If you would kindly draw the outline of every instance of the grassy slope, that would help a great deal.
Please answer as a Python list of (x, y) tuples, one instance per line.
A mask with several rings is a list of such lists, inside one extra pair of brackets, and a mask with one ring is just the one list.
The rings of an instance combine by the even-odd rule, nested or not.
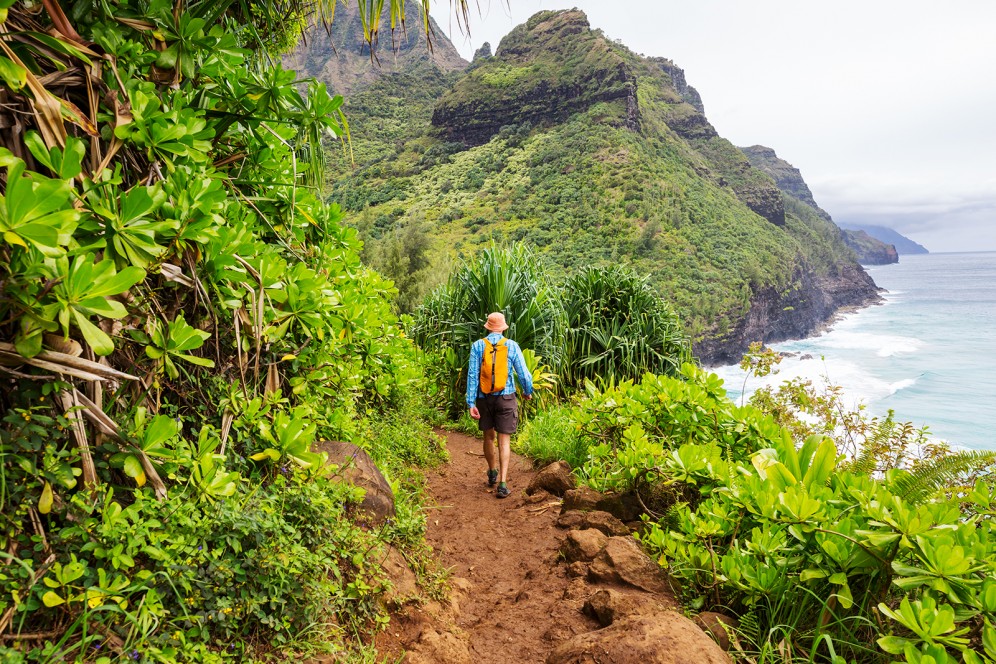
[[(353, 214), (352, 221), (374, 238), (409, 218), (430, 221), (439, 255), (468, 255), (489, 241), (525, 241), (535, 246), (556, 265), (566, 269), (593, 263), (627, 263), (646, 273), (681, 314), (693, 336), (723, 337), (742, 318), (756, 289), (772, 285), (780, 291), (792, 288), (792, 275), (802, 262), (822, 273), (832, 273), (848, 253), (828, 225), (793, 208), (780, 228), (752, 212), (734, 193), (734, 187), (749, 188), (752, 180), (770, 186), (768, 177), (746, 165), (745, 157), (725, 139), (706, 136), (684, 139), (670, 128), (696, 112), (676, 93), (667, 74), (614, 43), (611, 48), (635, 71), (641, 131), (625, 129), (626, 100), (598, 102), (560, 124), (507, 126), (486, 144), (468, 148), (429, 130), (333, 186), (332, 197)], [(485, 71), (496, 75), (509, 67), (497, 58), (478, 65), (456, 88), (464, 96), (470, 84), (479, 95)], [(535, 61), (529, 71), (546, 72), (557, 53), (544, 51), (530, 55)], [(526, 81), (522, 86), (531, 90), (536, 82)]]

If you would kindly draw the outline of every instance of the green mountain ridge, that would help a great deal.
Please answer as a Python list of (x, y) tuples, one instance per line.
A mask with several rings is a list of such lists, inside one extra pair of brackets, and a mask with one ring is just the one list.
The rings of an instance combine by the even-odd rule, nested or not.
[(891, 228), (875, 225), (855, 223), (856, 222), (845, 222), (841, 224), (843, 228), (850, 230), (861, 231), (883, 242), (890, 243), (894, 245), (900, 255), (908, 255), (925, 254), (929, 253), (927, 248), (914, 241)]
[[(431, 111), (431, 125), (406, 127), (408, 133), (357, 170), (342, 172), (331, 186), (331, 199), (340, 203), (371, 245), (416, 224), (428, 226), (437, 262), (468, 255), (491, 242), (525, 242), (536, 248), (552, 265), (566, 272), (586, 264), (626, 264), (643, 274), (678, 311), (695, 342), (695, 351), (706, 364), (735, 361), (751, 341), (803, 337), (821, 326), (839, 307), (865, 304), (877, 298), (876, 287), (841, 240), (839, 229), (803, 204), (786, 200), (770, 177), (752, 165), (740, 150), (718, 135), (703, 113), (701, 100), (672, 61), (641, 57), (592, 29), (582, 11), (538, 13), (504, 38), (493, 57), (479, 57), (439, 98)], [(406, 91), (395, 86), (394, 99), (403, 99)], [(419, 102), (408, 105), (424, 114), (427, 109)], [(384, 145), (383, 133), (368, 139)], [(352, 116), (354, 127), (369, 119)], [(400, 85), (386, 77), (383, 86)], [(367, 140), (354, 130), (356, 143)]]
[[(810, 189), (798, 169), (788, 162), (778, 157), (774, 150), (765, 146), (755, 145), (740, 148), (752, 165), (767, 174), (775, 183), (785, 196), (791, 197), (808, 206), (822, 218), (833, 223), (831, 216), (817, 204)], [(860, 230), (851, 230), (840, 228), (841, 236), (845, 244), (854, 251), (859, 263), (866, 265), (883, 265), (899, 262), (896, 247)]]

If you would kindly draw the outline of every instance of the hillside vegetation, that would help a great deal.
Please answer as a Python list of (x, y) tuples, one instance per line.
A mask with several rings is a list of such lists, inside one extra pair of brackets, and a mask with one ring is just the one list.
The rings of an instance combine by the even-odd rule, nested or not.
[(334, 178), (331, 193), (371, 245), (411, 225), (427, 228), (439, 258), (470, 255), (488, 242), (525, 242), (567, 274), (581, 266), (623, 263), (651, 277), (652, 284), (678, 312), (705, 361), (735, 359), (750, 340), (806, 334), (842, 305), (863, 303), (874, 297), (874, 287), (843, 243), (833, 223), (785, 204), (771, 179), (753, 167), (736, 147), (719, 137), (697, 107), (697, 98), (668, 61), (642, 58), (590, 28), (582, 12), (541, 12), (504, 38), (494, 57), (481, 57), (436, 103), (431, 124), (349, 176)]

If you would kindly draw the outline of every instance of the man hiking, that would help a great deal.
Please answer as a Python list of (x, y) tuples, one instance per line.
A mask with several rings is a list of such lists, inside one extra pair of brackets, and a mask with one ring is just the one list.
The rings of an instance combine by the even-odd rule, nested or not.
[[(510, 457), (510, 437), (516, 432), (518, 420), (515, 375), (520, 379), (526, 400), (531, 399), (533, 391), (531, 376), (525, 364), (521, 350), (516, 342), (503, 337), (502, 332), (509, 327), (502, 312), (490, 313), (484, 326), (488, 332), (487, 336), (474, 342), (471, 347), (466, 398), (471, 417), (479, 421), (479, 427), (484, 435), (484, 453), (488, 466), (488, 486), (498, 485), (495, 495), (500, 499), (508, 497), (510, 493), (506, 483), (508, 465)], [(496, 461), (496, 436), (498, 452)]]

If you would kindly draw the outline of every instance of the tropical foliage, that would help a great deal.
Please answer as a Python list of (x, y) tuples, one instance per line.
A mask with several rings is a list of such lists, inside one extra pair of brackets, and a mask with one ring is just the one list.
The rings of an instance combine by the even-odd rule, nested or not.
[(462, 408), (467, 366), (463, 366), (471, 344), (483, 335), (483, 323), (491, 311), (503, 311), (510, 326), (507, 335), (526, 349), (529, 368), (541, 393), (554, 392), (564, 395), (579, 389), (587, 380), (613, 382), (640, 376), (647, 371), (674, 373), (691, 357), (690, 345), (675, 314), (644, 279), (624, 268), (583, 269), (555, 286), (543, 263), (527, 246), (519, 244), (510, 248), (490, 247), (462, 264), (450, 277), (447, 283), (432, 293), (415, 314), (410, 331), (420, 346), (441, 354), (441, 380), (447, 385), (454, 415)]
[(491, 247), (482, 251), (474, 261), (466, 262), (452, 274), (446, 284), (431, 294), (415, 315), (410, 331), (414, 339), (423, 347), (441, 353), (445, 375), (441, 378), (448, 388), (448, 399), (453, 415), (465, 407), (463, 392), (466, 382), (466, 357), (473, 342), (484, 335), (483, 326), (490, 312), (503, 312), (509, 325), (506, 335), (521, 346), (555, 362), (559, 359), (561, 334), (563, 330), (562, 309), (559, 293), (544, 276), (539, 263), (527, 247), (521, 245), (510, 249)]
[[(590, 389), (588, 398), (560, 414), (561, 440), (573, 456), (586, 452), (578, 474), (596, 489), (635, 490), (649, 511), (641, 541), (669, 572), (693, 610), (719, 610), (740, 616), (735, 648), (745, 657), (782, 661), (885, 662), (892, 656), (911, 662), (987, 662), (996, 655), (996, 594), (993, 520), (995, 452), (925, 458), (915, 468), (904, 462), (875, 466), (847, 460), (838, 450), (838, 442), (825, 433), (799, 438), (759, 408), (732, 404), (719, 378), (686, 364), (681, 378), (647, 375), (638, 383), (626, 382), (605, 391)], [(886, 449), (902, 446), (902, 432), (880, 421), (877, 434), (861, 438), (860, 445), (880, 449), (884, 439), (896, 436)]]
[[(421, 480), (411, 464), (432, 463), (441, 454), (425, 420), (435, 416), (408, 393), (427, 391), (415, 350), (401, 333), (390, 308), (391, 284), (360, 264), (357, 232), (343, 225), (338, 207), (320, 202), (314, 187), (323, 181), (322, 140), (340, 141), (347, 134), (339, 97), (270, 63), (270, 56), (295, 41), (313, 6), (307, 3), (21, 2), (0, 1), (1, 122), (0, 265), (0, 506), (0, 660), (21, 661), (140, 659), (151, 661), (247, 659), (272, 648), (343, 650), (354, 633), (383, 623), (378, 597), (388, 584), (366, 559), (387, 542), (417, 548), (425, 519), (416, 507)], [(312, 441), (335, 438), (367, 446), (400, 495), (397, 522), (377, 532), (362, 532), (348, 519), (348, 507), (362, 496), (310, 449)], [(375, 42), (378, 19), (367, 26)]]

